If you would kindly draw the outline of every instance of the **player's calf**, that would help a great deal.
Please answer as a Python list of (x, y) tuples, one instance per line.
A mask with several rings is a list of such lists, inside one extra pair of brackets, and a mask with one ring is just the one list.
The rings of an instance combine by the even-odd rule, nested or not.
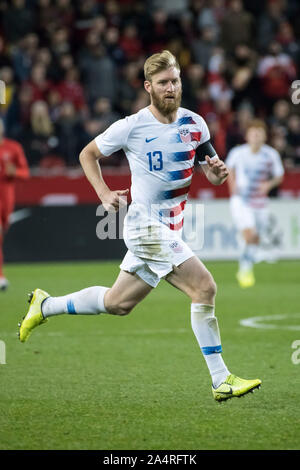
[(131, 300), (119, 300), (115, 298), (114, 299), (113, 293), (111, 294), (109, 290), (106, 295), (104, 300), (107, 313), (114, 315), (124, 316), (129, 314), (136, 305), (138, 302)]

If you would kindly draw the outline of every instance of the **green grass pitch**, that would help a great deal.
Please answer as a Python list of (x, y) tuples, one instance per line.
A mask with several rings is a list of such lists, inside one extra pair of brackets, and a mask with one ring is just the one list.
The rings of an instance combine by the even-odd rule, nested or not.
[[(6, 293), (0, 293), (0, 338), (6, 345), (6, 364), (0, 364), (0, 449), (70, 449), (127, 450), (294, 449), (300, 449), (300, 365), (292, 362), (292, 343), (300, 338), (300, 306), (299, 301), (300, 261), (282, 261), (274, 265), (262, 264), (256, 267), (257, 284), (251, 289), (241, 291), (235, 280), (236, 263), (206, 263), (218, 285), (216, 310), (221, 332), (224, 359), (231, 371), (244, 378), (262, 378), (263, 384), (260, 390), (245, 397), (220, 404), (213, 400), (209, 374), (190, 325), (190, 302), (186, 296), (163, 281), (130, 315), (122, 318), (107, 315), (93, 316), (57, 316), (34, 331), (28, 343), (21, 345), (16, 335), (18, 322), (27, 310), (26, 293), (39, 286), (54, 295), (61, 295), (92, 285), (111, 285), (119, 271), (119, 263), (79, 263), (7, 265), (6, 272), (12, 286)], [(244, 327), (239, 320), (255, 316), (282, 315), (267, 323), (273, 327), (267, 329)]]

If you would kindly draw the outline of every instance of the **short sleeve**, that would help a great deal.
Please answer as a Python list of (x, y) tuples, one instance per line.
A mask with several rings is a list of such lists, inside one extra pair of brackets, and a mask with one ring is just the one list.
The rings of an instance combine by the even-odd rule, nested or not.
[(199, 123), (201, 135), (199, 145), (200, 145), (210, 140), (210, 133), (207, 125), (204, 119), (200, 116), (199, 117)]
[(100, 152), (105, 156), (109, 156), (118, 150), (126, 148), (128, 136), (130, 130), (130, 126), (128, 118), (124, 118), (117, 121), (107, 128), (104, 132), (100, 134), (95, 138), (95, 142)]
[(272, 174), (275, 178), (283, 176), (284, 172), (284, 168), (282, 163), (280, 155), (277, 151), (278, 150), (273, 149), (273, 163)]

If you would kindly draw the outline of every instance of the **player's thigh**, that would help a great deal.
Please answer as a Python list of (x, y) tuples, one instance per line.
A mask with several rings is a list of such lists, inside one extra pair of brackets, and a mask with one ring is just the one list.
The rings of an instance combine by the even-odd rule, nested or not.
[(142, 300), (150, 293), (153, 288), (134, 273), (130, 273), (126, 271), (121, 270), (113, 286), (106, 292), (104, 300), (105, 306), (109, 313), (120, 315), (126, 315)]
[(198, 303), (213, 303), (216, 292), (216, 285), (212, 275), (198, 257), (193, 256), (178, 266), (174, 266), (173, 271), (166, 276), (165, 280), (189, 296), (192, 302)]

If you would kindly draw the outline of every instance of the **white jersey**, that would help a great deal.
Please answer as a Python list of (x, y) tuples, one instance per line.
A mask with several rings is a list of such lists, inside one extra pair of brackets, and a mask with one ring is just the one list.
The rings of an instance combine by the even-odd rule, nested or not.
[(226, 160), (226, 164), (229, 169), (234, 169), (235, 173), (237, 189), (237, 193), (246, 203), (255, 208), (264, 207), (267, 201), (267, 197), (258, 190), (261, 183), (275, 177), (281, 177), (284, 173), (283, 167), (279, 153), (273, 148), (266, 144), (261, 147), (258, 152), (253, 153), (248, 144), (243, 144), (235, 147), (230, 151)]
[(183, 213), (193, 174), (196, 149), (199, 145), (209, 140), (210, 136), (208, 128), (203, 118), (193, 112), (183, 108), (178, 109), (176, 121), (170, 124), (164, 124), (158, 121), (147, 107), (136, 113), (118, 121), (111, 125), (106, 131), (95, 138), (96, 145), (104, 156), (108, 156), (117, 151), (123, 149), (128, 160), (131, 172), (131, 189), (132, 205), (142, 208), (143, 214), (160, 221), (172, 230), (181, 230), (183, 223)]

